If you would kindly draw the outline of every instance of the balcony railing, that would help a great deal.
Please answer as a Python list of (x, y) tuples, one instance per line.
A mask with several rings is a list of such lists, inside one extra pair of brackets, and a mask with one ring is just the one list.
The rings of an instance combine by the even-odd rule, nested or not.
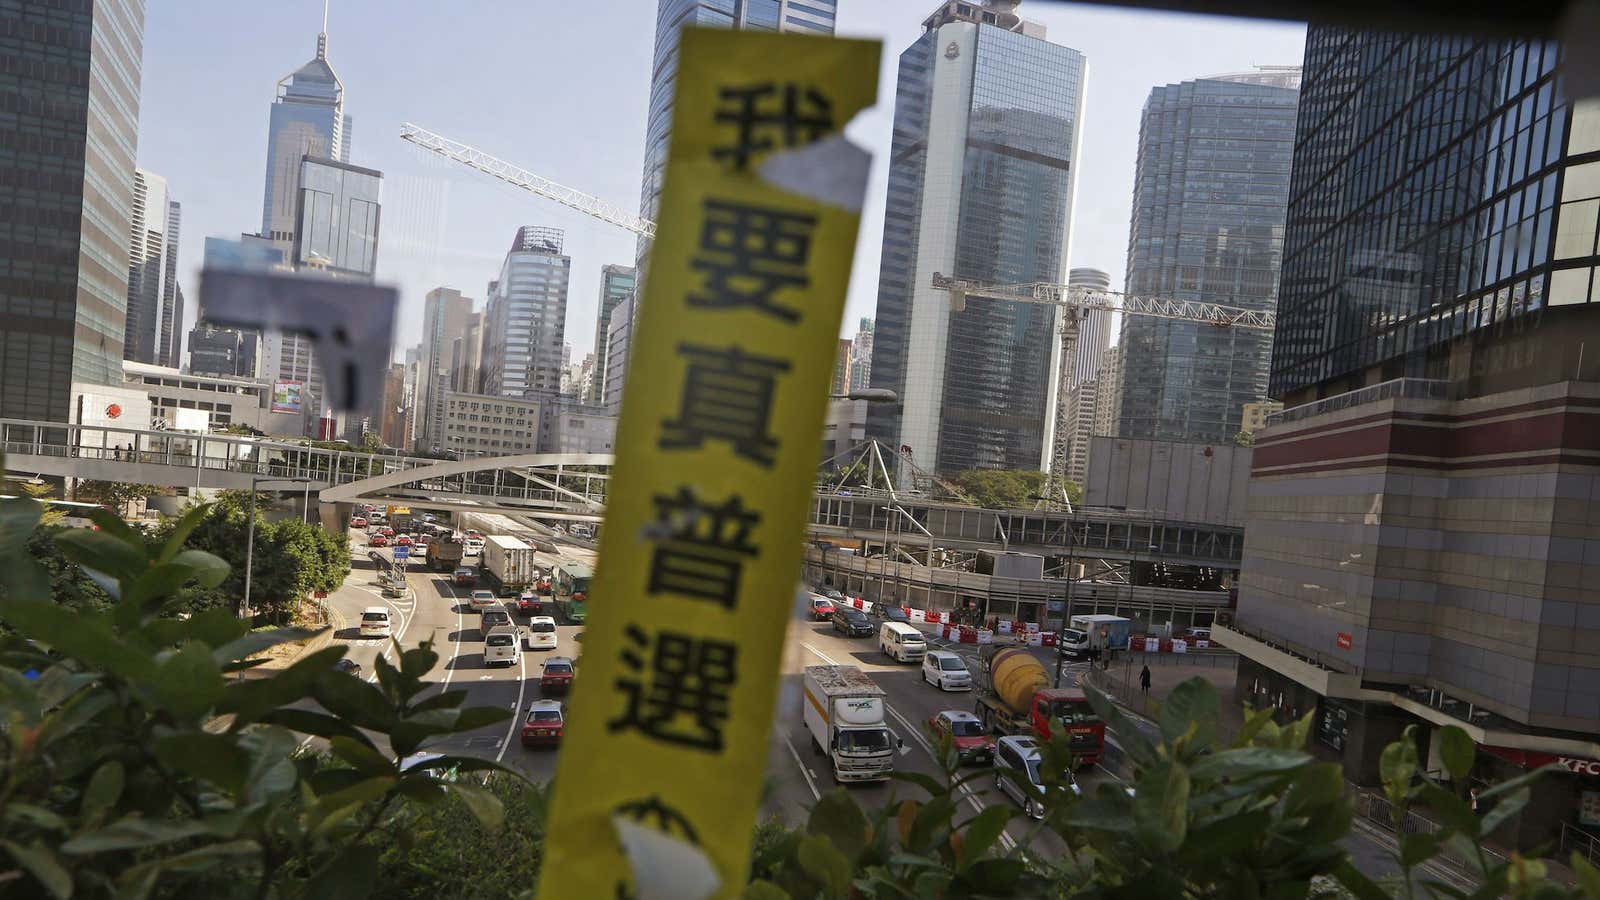
[(1400, 378), (1293, 407), (1268, 415), (1266, 421), (1267, 427), (1290, 423), (1326, 413), (1392, 399), (1446, 400), (1450, 398), (1450, 382), (1443, 380), (1411, 378)]

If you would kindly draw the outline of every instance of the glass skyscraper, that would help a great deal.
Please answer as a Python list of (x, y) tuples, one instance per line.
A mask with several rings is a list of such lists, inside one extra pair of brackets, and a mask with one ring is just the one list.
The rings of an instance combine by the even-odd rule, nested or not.
[(345, 132), (349, 122), (344, 113), (344, 88), (327, 57), (327, 33), (320, 33), (314, 58), (280, 80), (270, 115), (261, 231), (261, 235), (288, 245), (293, 242), (298, 209), (301, 162), (306, 155), (344, 162), (349, 160), (349, 144)]
[(175, 368), (181, 364), (179, 349), (182, 339), (183, 297), (177, 276), (177, 264), (181, 219), (181, 205), (170, 197), (166, 179), (142, 169), (135, 169), (130, 246), (124, 345), (124, 359)]
[(523, 226), (518, 231), (497, 279), (492, 283), (486, 310), (484, 394), (525, 399), (556, 398), (560, 393), (563, 345), (571, 267), (571, 258), (563, 254), (564, 232), (554, 228)]
[(5, 147), (5, 177), (0, 182), (0, 416), (64, 421), (71, 415), (71, 383), (121, 384), (145, 8), (144, 0), (64, 0), (54, 3), (0, 4), (0, 58), (8, 61), (0, 89), (0, 147)]
[[(1154, 88), (1145, 104), (1141, 126), (1129, 240), (1127, 286), (1128, 293), (1212, 302), (1250, 309), (1271, 309), (1277, 289), (1295, 134), (1300, 69), (1275, 67), (1242, 74), (1202, 79)], [(1142, 316), (1125, 316), (1121, 333), (1123, 375), (1118, 433), (1125, 438), (1224, 443), (1239, 433), (1243, 405), (1265, 397), (1271, 348), (1271, 334)]]
[[(837, 0), (658, 0), (658, 8), (639, 215), (651, 219), (657, 218), (663, 177), (666, 164), (680, 31), (686, 27), (740, 28), (833, 35)], [(637, 250), (638, 266), (642, 277), (650, 246), (649, 239), (640, 237)]]
[(293, 257), (297, 268), (312, 268), (343, 277), (371, 280), (375, 274), (379, 234), (382, 176), (381, 172), (334, 161), (307, 156), (301, 164), (299, 205)]
[(934, 273), (994, 283), (1065, 280), (1086, 65), (1082, 53), (1044, 40), (1042, 28), (996, 7), (952, 1), (926, 20), (924, 35), (901, 53), (871, 371), (872, 387), (894, 390), (902, 403), (870, 407), (869, 435), (908, 451), (918, 467), (947, 473), (970, 468), (1039, 469), (1045, 466), (1053, 434), (1061, 356), (1056, 332), (1057, 310), (1052, 306), (972, 298), (955, 311), (948, 293), (931, 288)]
[(602, 403), (605, 395), (605, 379), (609, 346), (608, 336), (613, 314), (619, 304), (633, 296), (636, 288), (636, 268), (629, 266), (609, 264), (602, 267), (602, 279), (594, 347), (594, 360), (591, 379), (583, 401), (595, 405)]
[(1515, 322), (1520, 329), (1548, 306), (1590, 303), (1597, 212), (1600, 208), (1600, 138), (1593, 109), (1570, 107), (1556, 85), (1556, 44), (1374, 33), (1313, 26), (1307, 37), (1306, 82), (1298, 131), (1270, 392), (1290, 406), (1396, 377), (1450, 377), (1448, 342)]

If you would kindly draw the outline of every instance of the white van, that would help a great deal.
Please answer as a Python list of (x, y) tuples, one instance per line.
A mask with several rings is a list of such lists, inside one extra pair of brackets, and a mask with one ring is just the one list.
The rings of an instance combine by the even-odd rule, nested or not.
[(908, 624), (886, 620), (882, 625), (879, 632), (880, 651), (900, 662), (913, 662), (921, 659), (926, 652), (926, 642), (920, 631)]
[(517, 632), (514, 628), (507, 626), (500, 626), (489, 631), (484, 640), (483, 657), (486, 666), (505, 665), (515, 665), (520, 657), (520, 643)]
[(363, 610), (359, 632), (362, 637), (389, 637), (391, 633), (390, 615), (388, 610), (383, 607), (368, 607)]

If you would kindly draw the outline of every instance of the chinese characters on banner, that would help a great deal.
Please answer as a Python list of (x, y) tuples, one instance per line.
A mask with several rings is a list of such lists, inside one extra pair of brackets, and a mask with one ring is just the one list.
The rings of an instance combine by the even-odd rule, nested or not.
[(683, 34), (662, 206), (630, 362), (594, 595), (563, 753), (557, 770), (540, 898), (737, 897), (744, 888), (782, 657), (838, 332), (859, 221), (861, 193), (868, 155), (839, 139), (846, 124), (875, 100), (879, 44), (793, 35), (690, 29)]

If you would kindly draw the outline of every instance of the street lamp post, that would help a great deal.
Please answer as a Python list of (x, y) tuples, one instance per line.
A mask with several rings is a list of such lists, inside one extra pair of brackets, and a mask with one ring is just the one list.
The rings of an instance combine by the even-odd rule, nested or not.
[[(247, 555), (243, 598), (241, 610), (241, 618), (249, 619), (251, 613), (250, 600), (251, 596), (253, 569), (253, 545), (257, 486), (264, 480), (257, 475), (252, 475), (250, 485), (247, 519)], [(264, 479), (269, 482), (304, 483), (308, 505), (310, 479), (288, 478), (286, 479)]]

